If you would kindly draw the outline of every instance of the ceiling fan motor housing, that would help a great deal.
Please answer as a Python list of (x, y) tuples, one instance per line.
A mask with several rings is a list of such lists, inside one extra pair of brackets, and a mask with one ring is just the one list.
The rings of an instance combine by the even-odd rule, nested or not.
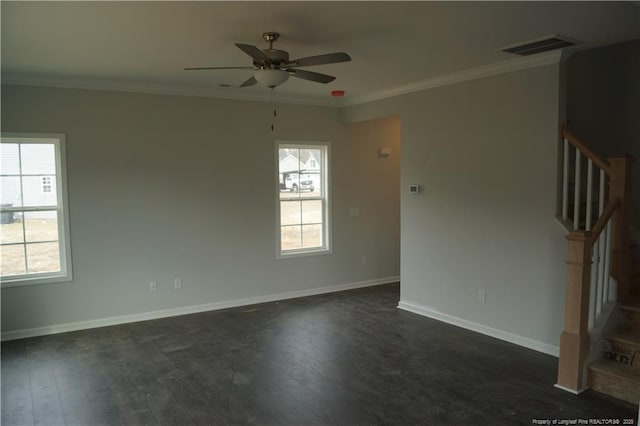
[[(271, 63), (275, 65), (279, 65), (282, 63), (289, 61), (289, 56), (288, 52), (282, 50), (274, 49), (265, 49), (261, 51), (269, 58)], [(254, 62), (254, 66), (255, 65), (259, 67), (262, 65)]]

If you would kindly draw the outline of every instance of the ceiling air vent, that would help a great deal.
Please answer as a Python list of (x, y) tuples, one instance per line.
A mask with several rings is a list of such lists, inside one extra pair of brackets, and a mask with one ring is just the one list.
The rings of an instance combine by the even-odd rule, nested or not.
[(533, 54), (540, 53), (563, 48), (566, 47), (576, 45), (577, 43), (568, 39), (565, 37), (557, 35), (553, 35), (544, 38), (535, 40), (504, 48), (501, 51), (525, 56)]

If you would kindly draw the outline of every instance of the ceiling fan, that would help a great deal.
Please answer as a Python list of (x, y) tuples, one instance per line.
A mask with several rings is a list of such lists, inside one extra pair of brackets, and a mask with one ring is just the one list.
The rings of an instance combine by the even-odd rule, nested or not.
[(196, 70), (242, 69), (254, 70), (254, 75), (243, 83), (240, 87), (247, 87), (260, 83), (268, 87), (273, 88), (285, 82), (290, 76), (325, 84), (335, 80), (333, 76), (305, 70), (298, 68), (309, 66), (329, 64), (350, 61), (351, 57), (347, 53), (341, 52), (332, 53), (290, 60), (288, 52), (273, 48), (273, 43), (279, 39), (280, 34), (276, 32), (266, 32), (261, 35), (265, 41), (269, 43), (269, 48), (262, 50), (252, 45), (238, 43), (234, 44), (253, 59), (253, 67), (190, 67), (183, 70)]

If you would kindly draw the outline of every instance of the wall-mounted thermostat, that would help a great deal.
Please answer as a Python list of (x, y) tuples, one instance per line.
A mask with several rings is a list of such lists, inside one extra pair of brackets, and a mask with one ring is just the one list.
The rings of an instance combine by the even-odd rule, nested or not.
[(421, 188), (420, 185), (415, 184), (411, 184), (409, 188), (410, 192), (411, 193), (416, 194), (421, 192)]

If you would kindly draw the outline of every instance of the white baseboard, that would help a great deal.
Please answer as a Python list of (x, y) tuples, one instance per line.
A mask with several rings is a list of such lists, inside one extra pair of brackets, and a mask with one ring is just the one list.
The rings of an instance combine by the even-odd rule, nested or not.
[(571, 393), (575, 395), (579, 395), (580, 394), (586, 390), (586, 388), (584, 388), (580, 390), (577, 391), (563, 386), (558, 384), (555, 384), (554, 387), (567, 392)]
[(440, 312), (432, 308), (406, 301), (401, 300), (398, 305), (398, 308), (434, 319), (463, 328), (470, 330), (534, 350), (557, 357), (559, 354), (559, 347), (494, 328), (490, 327)]
[(293, 291), (281, 293), (202, 304), (140, 313), (106, 318), (54, 325), (42, 327), (3, 332), (1, 334), (1, 340), (6, 341), (24, 338), (47, 335), (114, 325), (197, 313), (257, 304), (262, 303), (297, 298), (315, 295), (335, 292), (396, 282), (400, 280), (399, 275), (382, 278), (310, 289)]

